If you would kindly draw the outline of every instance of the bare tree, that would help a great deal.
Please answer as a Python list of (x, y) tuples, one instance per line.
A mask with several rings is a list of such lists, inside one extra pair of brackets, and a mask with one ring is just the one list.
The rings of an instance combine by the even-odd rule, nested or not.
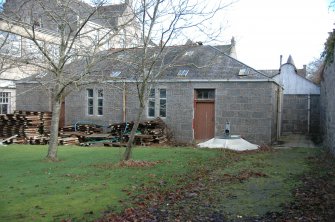
[[(213, 20), (220, 11), (232, 4), (231, 2), (216, 1), (214, 7), (204, 1), (178, 0), (142, 0), (134, 4), (135, 8), (141, 9), (138, 19), (140, 21), (142, 34), (141, 39), (140, 57), (137, 58), (137, 66), (138, 71), (135, 77), (136, 81), (136, 86), (139, 103), (138, 112), (132, 129), (130, 135), (124, 155), (124, 160), (129, 160), (131, 157), (134, 138), (150, 94), (151, 89), (164, 70), (170, 66), (170, 63), (164, 64), (164, 57), (167, 55), (171, 45), (177, 44), (181, 41), (186, 41), (185, 37), (191, 33), (199, 38), (202, 36), (207, 40), (216, 40), (220, 33), (220, 30), (213, 30), (205, 27), (210, 27)], [(156, 43), (156, 47), (152, 47), (152, 42)]]
[(321, 58), (316, 58), (308, 64), (306, 68), (307, 74), (307, 78), (314, 82), (314, 83), (319, 84), (320, 84), (321, 78), (321, 74), (325, 63), (324, 58), (320, 57)]
[[(98, 83), (104, 81), (103, 74), (96, 72), (91, 68), (108, 56), (108, 51), (104, 52), (102, 51), (114, 47), (115, 42), (119, 42), (124, 36), (120, 36), (120, 32), (126, 28), (133, 22), (134, 14), (130, 11), (122, 16), (122, 21), (117, 20), (120, 15), (108, 10), (108, 6), (105, 7), (106, 1), (102, 0), (96, 1), (92, 1), (93, 6), (85, 3), (79, 0), (32, 0), (16, 1), (12, 0), (10, 4), (5, 6), (5, 15), (12, 20), (12, 25), (7, 27), (7, 33), (14, 33), (22, 38), (22, 43), (24, 42), (25, 48), (22, 48), (22, 55), (11, 58), (18, 66), (23, 67), (22, 72), (34, 73), (38, 74), (36, 79), (51, 92), (52, 117), (51, 130), (48, 151), (46, 158), (52, 161), (57, 161), (59, 120), (61, 104), (68, 93), (75, 89), (87, 84)], [(78, 66), (83, 67), (78, 70)]]

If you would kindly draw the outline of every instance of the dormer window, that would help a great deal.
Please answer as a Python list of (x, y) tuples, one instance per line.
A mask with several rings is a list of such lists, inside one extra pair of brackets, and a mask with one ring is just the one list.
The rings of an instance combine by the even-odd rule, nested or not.
[(121, 71), (112, 71), (111, 75), (109, 76), (116, 78), (114, 77), (118, 77), (121, 73)]
[(177, 76), (182, 77), (186, 77), (189, 71), (190, 70), (179, 70), (178, 74), (177, 75)]

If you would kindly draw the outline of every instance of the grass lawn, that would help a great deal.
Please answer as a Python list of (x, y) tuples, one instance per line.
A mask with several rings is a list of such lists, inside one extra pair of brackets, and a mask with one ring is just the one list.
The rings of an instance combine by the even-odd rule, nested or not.
[[(52, 221), (70, 218), (74, 221), (90, 221), (100, 217), (107, 210), (121, 211), (132, 204), (132, 198), (134, 194), (143, 192), (142, 188), (155, 182), (164, 181), (164, 185), (160, 189), (173, 189), (179, 179), (195, 174), (205, 169), (207, 173), (203, 176), (209, 189), (211, 200), (217, 208), (224, 211), (229, 217), (262, 215), (268, 211), (281, 210), (280, 205), (291, 200), (291, 190), (299, 184), (298, 176), (309, 169), (306, 158), (317, 154), (319, 150), (301, 148), (282, 150), (274, 152), (265, 152), (241, 154), (213, 149), (173, 148), (135, 148), (133, 155), (134, 160), (159, 161), (157, 165), (151, 167), (131, 168), (121, 167), (117, 165), (121, 158), (124, 150), (119, 148), (77, 147), (65, 146), (59, 148), (59, 156), (60, 162), (52, 163), (43, 160), (47, 150), (46, 146), (11, 145), (7, 147), (0, 147), (0, 221)], [(200, 202), (209, 199), (208, 194), (204, 193), (198, 196)], [(240, 176), (249, 170), (250, 175), (245, 178)], [(129, 195), (130, 190), (133, 194)]]

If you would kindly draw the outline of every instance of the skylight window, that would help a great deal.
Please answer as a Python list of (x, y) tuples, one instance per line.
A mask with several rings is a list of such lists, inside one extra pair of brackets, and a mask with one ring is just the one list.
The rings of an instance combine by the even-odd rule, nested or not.
[(194, 51), (187, 51), (187, 53), (186, 51), (184, 55), (186, 56), (190, 56), (193, 55)]
[(118, 77), (121, 73), (121, 71), (112, 71), (111, 76), (112, 77)]
[(36, 78), (42, 78), (46, 76), (48, 74), (45, 72), (41, 72), (43, 73), (38, 73), (40, 74), (36, 75)]
[(189, 71), (190, 70), (179, 70), (178, 74), (176, 75), (182, 77), (186, 77)]
[(246, 76), (247, 74), (247, 72), (248, 70), (244, 68), (245, 69), (240, 69), (238, 75), (241, 76)]

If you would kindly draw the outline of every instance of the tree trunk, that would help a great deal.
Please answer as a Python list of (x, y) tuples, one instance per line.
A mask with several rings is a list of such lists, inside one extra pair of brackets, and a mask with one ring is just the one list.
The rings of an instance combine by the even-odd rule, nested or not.
[(144, 106), (141, 106), (136, 119), (135, 120), (133, 127), (130, 134), (126, 149), (124, 155), (124, 160), (128, 160), (131, 159), (132, 154), (132, 150), (135, 137), (136, 132), (138, 128), (141, 118), (144, 108)]
[(54, 101), (53, 99), (52, 110), (52, 114), (51, 131), (48, 149), (48, 153), (46, 157), (46, 159), (53, 161), (57, 161), (58, 139), (59, 125), (59, 121), (61, 105), (61, 100), (59, 99), (55, 99)]

